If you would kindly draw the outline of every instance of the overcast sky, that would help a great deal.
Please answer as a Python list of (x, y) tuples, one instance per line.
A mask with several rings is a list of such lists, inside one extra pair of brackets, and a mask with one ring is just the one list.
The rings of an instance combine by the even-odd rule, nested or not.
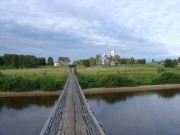
[(56, 60), (57, 60), (59, 56), (68, 56), (72, 60), (88, 58), (97, 54), (103, 54), (105, 51), (109, 56), (111, 49), (115, 50), (122, 57), (128, 57), (152, 59), (176, 58), (180, 56), (180, 0), (0, 0), (0, 55), (6, 53), (29, 54), (46, 57), (51, 56)]

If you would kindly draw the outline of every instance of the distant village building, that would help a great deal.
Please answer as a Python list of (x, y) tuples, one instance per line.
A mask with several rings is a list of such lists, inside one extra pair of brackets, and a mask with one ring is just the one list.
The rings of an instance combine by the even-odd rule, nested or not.
[(115, 57), (116, 53), (113, 49), (111, 52), (111, 56), (114, 57)]
[[(97, 60), (96, 64), (99, 65), (105, 66), (110, 65), (112, 66), (119, 65), (119, 62), (115, 60), (116, 55), (117, 57), (116, 52), (117, 51), (112, 50), (110, 54), (110, 57), (108, 57), (106, 53), (104, 53), (102, 57), (100, 55), (99, 60)], [(112, 58), (111, 60), (110, 58), (111, 56)], [(112, 60), (113, 58), (114, 60)]]
[(66, 66), (70, 63), (70, 59), (67, 57), (59, 57), (58, 61), (54, 62), (54, 66)]
[(102, 65), (109, 65), (109, 60), (106, 53), (104, 53), (102, 59)]
[(59, 61), (55, 61), (54, 64), (54, 66), (60, 66), (60, 65)]
[(110, 64), (111, 66), (115, 66), (119, 65), (119, 62), (115, 61), (111, 61)]
[(112, 50), (110, 56), (114, 58), (113, 59), (110, 63), (111, 66), (115, 66), (120, 64), (119, 63), (116, 59), (115, 57), (117, 56), (116, 53), (116, 51)]
[(102, 61), (100, 53), (98, 56), (99, 56), (98, 60), (96, 62), (97, 67), (98, 66), (102, 66)]

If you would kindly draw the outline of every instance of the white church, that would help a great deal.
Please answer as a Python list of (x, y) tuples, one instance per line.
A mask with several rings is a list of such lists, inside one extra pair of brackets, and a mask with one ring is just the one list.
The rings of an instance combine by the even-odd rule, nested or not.
[[(101, 58), (101, 55), (100, 58), (97, 63), (97, 65), (102, 65), (103, 66), (110, 65), (114, 66), (112, 65), (118, 65), (119, 63), (115, 61), (110, 61), (110, 60), (106, 53), (104, 53)], [(115, 57), (116, 55), (116, 51), (112, 50), (110, 54), (111, 57)]]

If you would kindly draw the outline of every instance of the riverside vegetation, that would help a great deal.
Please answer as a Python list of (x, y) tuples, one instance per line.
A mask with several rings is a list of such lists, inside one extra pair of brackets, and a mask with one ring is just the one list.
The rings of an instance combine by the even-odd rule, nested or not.
[[(145, 85), (170, 84), (175, 84), (180, 83), (180, 67), (179, 65), (174, 68), (165, 68), (160, 64), (135, 64), (131, 65), (120, 66), (94, 67), (78, 67), (78, 72), (77, 77), (80, 84), (83, 89), (86, 88), (111, 87), (120, 87)], [(46, 66), (44, 67), (33, 68), (25, 69), (5, 69), (0, 71), (0, 91), (28, 91), (37, 90), (52, 91), (61, 89), (62, 90), (64, 86), (68, 76), (68, 67), (58, 67)]]

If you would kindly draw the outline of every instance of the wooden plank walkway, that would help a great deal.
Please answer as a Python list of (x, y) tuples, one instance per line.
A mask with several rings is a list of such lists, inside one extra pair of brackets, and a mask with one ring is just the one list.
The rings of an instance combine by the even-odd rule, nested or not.
[(41, 135), (105, 135), (104, 132), (100, 126), (98, 122), (94, 116), (87, 102), (83, 93), (82, 92), (76, 77), (73, 71), (69, 73), (69, 77), (62, 93), (55, 105), (53, 109), (40, 134)]

